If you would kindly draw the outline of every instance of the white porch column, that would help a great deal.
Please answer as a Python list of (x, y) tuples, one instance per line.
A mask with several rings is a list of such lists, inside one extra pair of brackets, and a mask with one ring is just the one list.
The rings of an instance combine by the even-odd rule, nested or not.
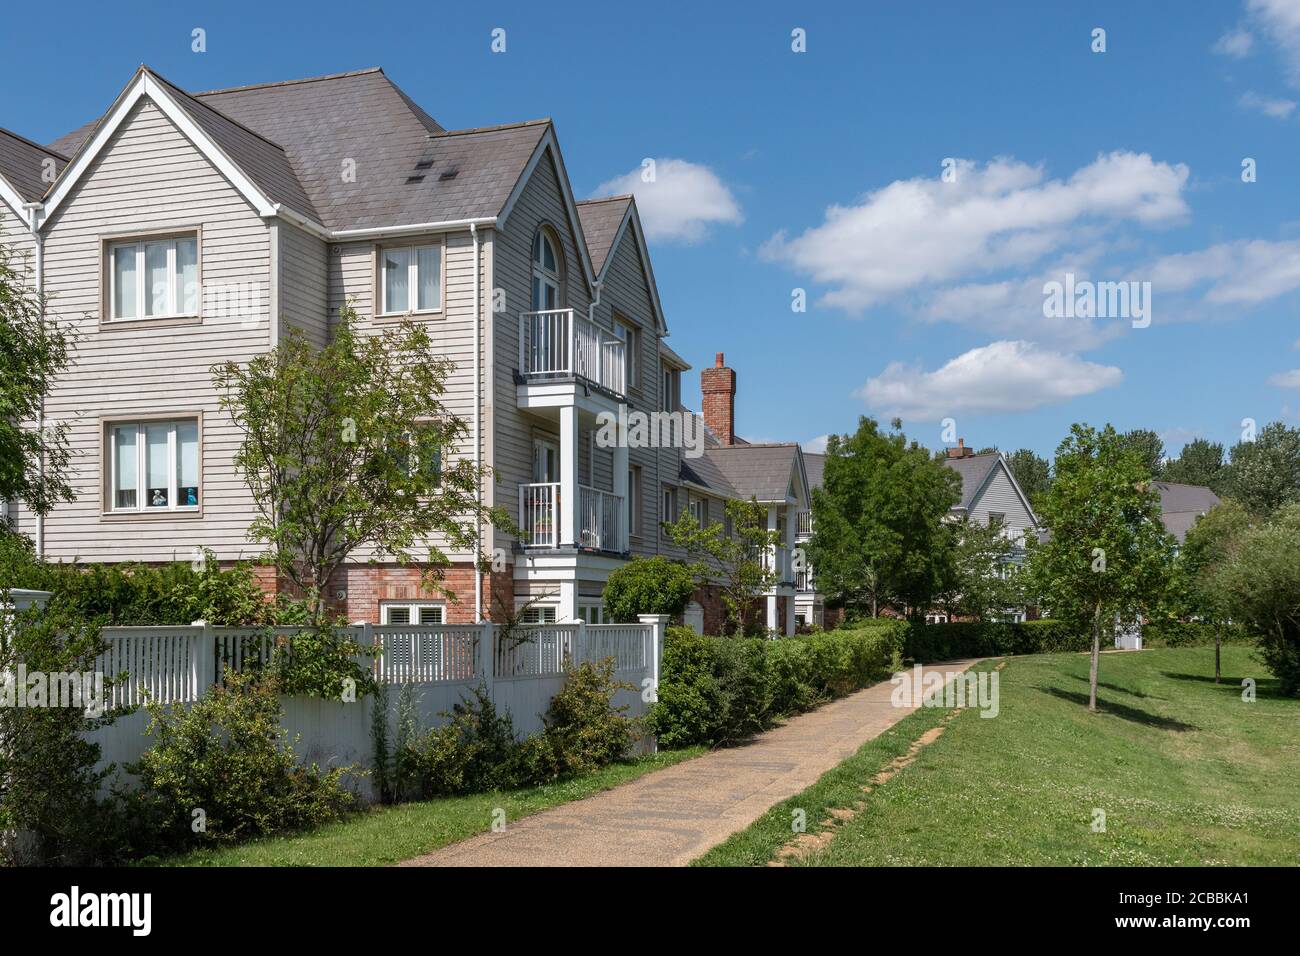
[[(777, 604), (777, 598), (774, 592), (768, 595), (766, 599), (766, 628), (769, 634), (775, 634), (781, 626), (778, 621)], [(777, 507), (769, 506), (767, 510), (767, 531), (772, 532), (777, 531)], [(768, 554), (769, 567), (777, 570), (777, 557), (775, 547), (768, 547)]]
[(766, 616), (765, 625), (769, 634), (775, 634), (779, 628), (777, 617), (777, 596), (773, 593), (766, 595)]
[(576, 547), (578, 540), (577, 518), (578, 514), (578, 451), (579, 433), (577, 408), (571, 404), (560, 407), (560, 506), (558, 543), (560, 547)]
[(577, 621), (577, 580), (572, 579), (559, 581), (559, 589), (557, 615), (557, 622), (572, 623)]
[(621, 512), (622, 520), (615, 549), (621, 551), (627, 551), (631, 516), (629, 511), (628, 488), (629, 454), (624, 416), (620, 415), (620, 421), (617, 426), (617, 438), (612, 457), (613, 481), (613, 493), (622, 500)]

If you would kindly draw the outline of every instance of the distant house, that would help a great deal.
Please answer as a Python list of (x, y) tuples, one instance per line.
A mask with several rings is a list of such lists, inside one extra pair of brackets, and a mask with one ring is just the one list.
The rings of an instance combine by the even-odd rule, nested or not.
[(1162, 522), (1167, 532), (1175, 537), (1180, 547), (1183, 543), (1186, 535), (1198, 518), (1220, 503), (1221, 499), (1209, 487), (1161, 481), (1154, 481), (1153, 486), (1160, 498)]

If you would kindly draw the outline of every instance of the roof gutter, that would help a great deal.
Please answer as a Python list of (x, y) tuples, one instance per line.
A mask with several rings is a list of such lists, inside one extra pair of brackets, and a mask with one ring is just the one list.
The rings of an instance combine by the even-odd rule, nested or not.
[(481, 217), (464, 219), (341, 230), (329, 229), (284, 204), (278, 203), (271, 207), (270, 214), (286, 219), (323, 239), (330, 240), (357, 240), (467, 229), (473, 230), (479, 227), (496, 226), (497, 217)]

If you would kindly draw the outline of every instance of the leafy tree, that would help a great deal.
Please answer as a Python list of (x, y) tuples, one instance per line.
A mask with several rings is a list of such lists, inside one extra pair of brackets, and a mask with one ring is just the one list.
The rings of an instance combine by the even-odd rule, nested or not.
[(951, 585), (940, 596), (940, 605), (950, 614), (981, 619), (996, 618), (1001, 613), (1024, 604), (1018, 566), (1012, 561), (1018, 546), (998, 526), (967, 520), (957, 525)]
[(1206, 486), (1222, 494), (1222, 482), (1226, 476), (1223, 445), (1198, 437), (1184, 446), (1179, 457), (1165, 463), (1162, 476), (1164, 480), (1186, 484)]
[(1049, 489), (1051, 482), (1050, 465), (1048, 461), (1028, 448), (1021, 448), (1006, 457), (1007, 465), (1031, 504), (1036, 508), (1036, 503)]
[(68, 422), (45, 423), (43, 429), (34, 426), (42, 417), (44, 402), (57, 375), (65, 368), (76, 338), (72, 330), (45, 315), (45, 302), (30, 285), (29, 271), (8, 246), (0, 242), (0, 500), (24, 502), (36, 514), (47, 514), (57, 502), (74, 499), (67, 475), (71, 454), (67, 439)]
[(604, 592), (606, 615), (614, 622), (636, 622), (638, 614), (667, 614), (676, 618), (683, 613), (696, 587), (695, 570), (683, 563), (660, 556), (647, 558), (638, 557), (610, 573)]
[(475, 547), (475, 515), (509, 525), (504, 514), (480, 508), (474, 492), (483, 475), (472, 459), (451, 460), (456, 445), (467, 433), (466, 423), (447, 409), (442, 400), (453, 364), (435, 351), (428, 330), (409, 321), (369, 337), (357, 332), (355, 311), (345, 306), (331, 342), (319, 350), (293, 331), (274, 349), (242, 365), (232, 361), (213, 368), (213, 379), (221, 393), (220, 404), (244, 434), (235, 462), (252, 492), (257, 513), (249, 529), (249, 539), (267, 541), (271, 564), (310, 599), (318, 621), (326, 618), (326, 588), (332, 572), (356, 551), (389, 556), (400, 563), (419, 560), (426, 568), (426, 583), (435, 587), (449, 561), (436, 542), (439, 537), (454, 550)]
[(726, 514), (731, 531), (721, 521), (703, 525), (684, 509), (676, 521), (665, 526), (670, 539), (692, 557), (695, 579), (701, 587), (716, 582), (720, 588), (725, 615), (724, 634), (739, 635), (747, 630), (747, 616), (756, 601), (777, 582), (777, 570), (765, 557), (768, 551), (782, 545), (779, 532), (767, 529), (767, 510), (751, 499), (726, 501)]
[(1257, 637), (1264, 662), (1280, 680), (1283, 693), (1292, 696), (1300, 695), (1300, 503), (1285, 504), (1266, 521), (1254, 523), (1230, 539), (1226, 560), (1219, 564), (1210, 584), (1229, 613)]
[(960, 501), (958, 474), (934, 460), (922, 446), (906, 440), (896, 419), (890, 433), (882, 433), (874, 420), (864, 417), (854, 435), (831, 435), (827, 447), (823, 486), (812, 495), (813, 537), (806, 546), (808, 560), (816, 569), (818, 585), (834, 598), (852, 604), (868, 603), (874, 618), (884, 604), (901, 604), (912, 616), (922, 615), (952, 576), (953, 529), (947, 520), (951, 507)]
[(1215, 682), (1220, 683), (1222, 631), (1229, 623), (1231, 611), (1220, 580), (1222, 568), (1230, 558), (1235, 540), (1251, 526), (1251, 517), (1244, 507), (1230, 499), (1224, 501), (1199, 518), (1187, 533), (1175, 566), (1178, 581), (1193, 613), (1214, 626), (1216, 650), (1215, 665)]
[(1141, 451), (1108, 426), (1100, 432), (1084, 424), (1075, 424), (1056, 452), (1053, 484), (1042, 502), (1040, 516), (1050, 536), (1044, 544), (1029, 540), (1032, 587), (1053, 616), (1092, 630), (1089, 710), (1096, 711), (1098, 666), (1102, 632), (1114, 622), (1131, 623), (1163, 598), (1172, 560), (1172, 542), (1162, 528), (1158, 496), (1150, 487), (1149, 462)]
[(1300, 429), (1289, 427), (1279, 421), (1267, 425), (1259, 431), (1254, 441), (1241, 441), (1231, 449), (1230, 473), (1225, 484), (1225, 490), (1255, 515), (1268, 515), (1285, 504), (1300, 501)]
[(1161, 478), (1163, 474), (1163, 466), (1165, 451), (1163, 442), (1157, 433), (1149, 429), (1135, 429), (1118, 436), (1122, 445), (1137, 452), (1143, 465), (1152, 478)]

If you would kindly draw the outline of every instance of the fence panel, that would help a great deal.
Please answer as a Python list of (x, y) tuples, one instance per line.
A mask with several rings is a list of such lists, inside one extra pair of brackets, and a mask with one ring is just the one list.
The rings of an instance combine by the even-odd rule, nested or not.
[(378, 653), (375, 663), (376, 679), (386, 684), (465, 682), (473, 681), (479, 676), (476, 664), (476, 646), (481, 629), (477, 626), (437, 625), (433, 626), (381, 625), (370, 628)]
[(96, 670), (115, 682), (108, 698), (111, 707), (134, 707), (143, 704), (147, 699), (165, 703), (192, 701), (200, 697), (204, 689), (196, 686), (194, 662), (196, 655), (202, 653), (203, 631), (201, 627), (184, 626), (180, 627), (128, 627), (106, 628), (101, 633), (108, 647), (96, 659)]
[(586, 625), (585, 630), (586, 640), (579, 659), (583, 661), (599, 661), (609, 657), (615, 658), (615, 672), (641, 671), (647, 669), (652, 651), (653, 630), (650, 626), (642, 624), (609, 624), (605, 625)]
[(501, 679), (528, 678), (563, 674), (568, 663), (573, 657), (578, 630), (578, 624), (548, 624), (519, 627), (513, 634), (497, 633), (494, 676)]

